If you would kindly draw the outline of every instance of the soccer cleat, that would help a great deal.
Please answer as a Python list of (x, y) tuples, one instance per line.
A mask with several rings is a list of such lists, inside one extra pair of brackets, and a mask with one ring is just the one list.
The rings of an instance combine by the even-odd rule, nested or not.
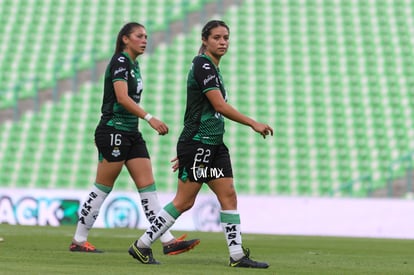
[(160, 263), (153, 258), (152, 249), (150, 248), (141, 248), (136, 245), (137, 241), (136, 240), (130, 247), (128, 251), (131, 256), (139, 261), (144, 264), (158, 264)]
[(230, 256), (230, 261), (229, 266), (234, 267), (254, 268), (267, 268), (270, 266), (265, 262), (260, 262), (252, 260), (248, 257), (250, 257), (250, 251), (247, 247), (247, 249), (242, 248), (245, 254), (242, 258), (236, 261), (237, 260), (233, 260)]
[(71, 244), (69, 248), (70, 251), (75, 252), (81, 252), (98, 253), (103, 253), (103, 251), (101, 250), (96, 249), (92, 244), (86, 241), (81, 245), (77, 244), (73, 242)]
[(163, 248), (163, 253), (166, 255), (175, 255), (183, 253), (192, 249), (200, 243), (200, 239), (185, 240), (185, 239), (187, 235), (185, 234), (184, 234), (173, 242), (169, 244), (164, 245)]

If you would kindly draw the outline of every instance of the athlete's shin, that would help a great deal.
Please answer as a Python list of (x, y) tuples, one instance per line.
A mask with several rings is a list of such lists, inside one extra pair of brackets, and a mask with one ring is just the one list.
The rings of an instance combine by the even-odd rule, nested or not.
[(86, 241), (88, 236), (89, 231), (92, 227), (98, 217), (100, 208), (106, 198), (112, 189), (108, 187), (95, 183), (90, 192), (80, 207), (79, 215), (79, 219), (77, 225), (76, 231), (73, 240), (78, 243), (82, 243)]
[[(156, 217), (156, 214), (161, 210), (161, 206), (158, 197), (155, 184), (153, 184), (149, 186), (144, 188), (138, 189), (139, 195), (140, 193), (141, 203), (142, 207), (147, 219), (150, 223), (152, 223)], [(163, 243), (167, 243), (172, 241), (175, 239), (173, 235), (167, 230), (165, 233), (160, 236), (160, 241)]]
[(237, 210), (222, 210), (220, 214), (220, 219), (221, 223), (225, 236), (228, 247), (229, 253), (232, 258), (238, 260), (244, 256), (242, 245), (241, 229), (240, 222), (240, 217)]
[(163, 208), (156, 216), (149, 227), (141, 237), (138, 242), (138, 247), (150, 247), (153, 242), (159, 238), (174, 224), (176, 219), (180, 216), (180, 214), (173, 205), (174, 204), (170, 203)]

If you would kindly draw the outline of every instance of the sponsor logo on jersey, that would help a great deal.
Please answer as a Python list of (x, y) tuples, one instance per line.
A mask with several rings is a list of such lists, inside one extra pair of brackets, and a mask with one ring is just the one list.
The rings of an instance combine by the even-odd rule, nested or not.
[(138, 78), (137, 81), (137, 88), (136, 92), (137, 94), (141, 94), (143, 89), (143, 84), (142, 79)]
[(125, 61), (125, 57), (124, 56), (120, 56), (117, 60), (122, 63), (126, 62)]
[(209, 63), (204, 63), (202, 66), (202, 68), (206, 70), (210, 70), (211, 68)]
[(211, 74), (207, 76), (203, 81), (204, 85), (205, 85), (209, 82), (214, 79), (216, 79), (216, 83), (217, 83), (217, 79), (215, 75), (211, 75)]
[(114, 71), (114, 74), (115, 76), (127, 70), (125, 69), (127, 68), (122, 67), (120, 67)]
[(136, 102), (139, 102), (140, 100), (143, 89), (143, 83), (141, 79), (139, 78), (138, 77), (137, 82), (136, 94), (132, 95), (132, 96)]

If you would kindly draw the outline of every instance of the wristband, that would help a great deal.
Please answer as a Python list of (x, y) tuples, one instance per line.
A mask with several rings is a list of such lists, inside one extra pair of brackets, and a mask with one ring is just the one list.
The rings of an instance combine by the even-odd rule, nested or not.
[(144, 117), (144, 119), (148, 122), (154, 117), (149, 113), (147, 113)]

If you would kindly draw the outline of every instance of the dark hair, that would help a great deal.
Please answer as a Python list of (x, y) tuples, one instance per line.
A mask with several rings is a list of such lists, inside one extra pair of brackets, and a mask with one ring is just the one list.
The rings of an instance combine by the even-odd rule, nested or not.
[[(230, 32), (229, 28), (224, 21), (216, 20), (212, 20), (208, 22), (207, 22), (203, 28), (201, 33), (201, 37), (206, 40), (207, 40), (210, 34), (212, 29), (220, 26), (224, 27)], [(199, 50), (199, 54), (201, 54), (205, 52), (205, 48), (204, 44), (202, 44)]]
[(122, 27), (118, 34), (116, 42), (115, 54), (121, 53), (125, 48), (125, 45), (122, 40), (123, 36), (128, 36), (132, 33), (134, 28), (139, 27), (145, 28), (142, 24), (135, 22), (129, 22)]

